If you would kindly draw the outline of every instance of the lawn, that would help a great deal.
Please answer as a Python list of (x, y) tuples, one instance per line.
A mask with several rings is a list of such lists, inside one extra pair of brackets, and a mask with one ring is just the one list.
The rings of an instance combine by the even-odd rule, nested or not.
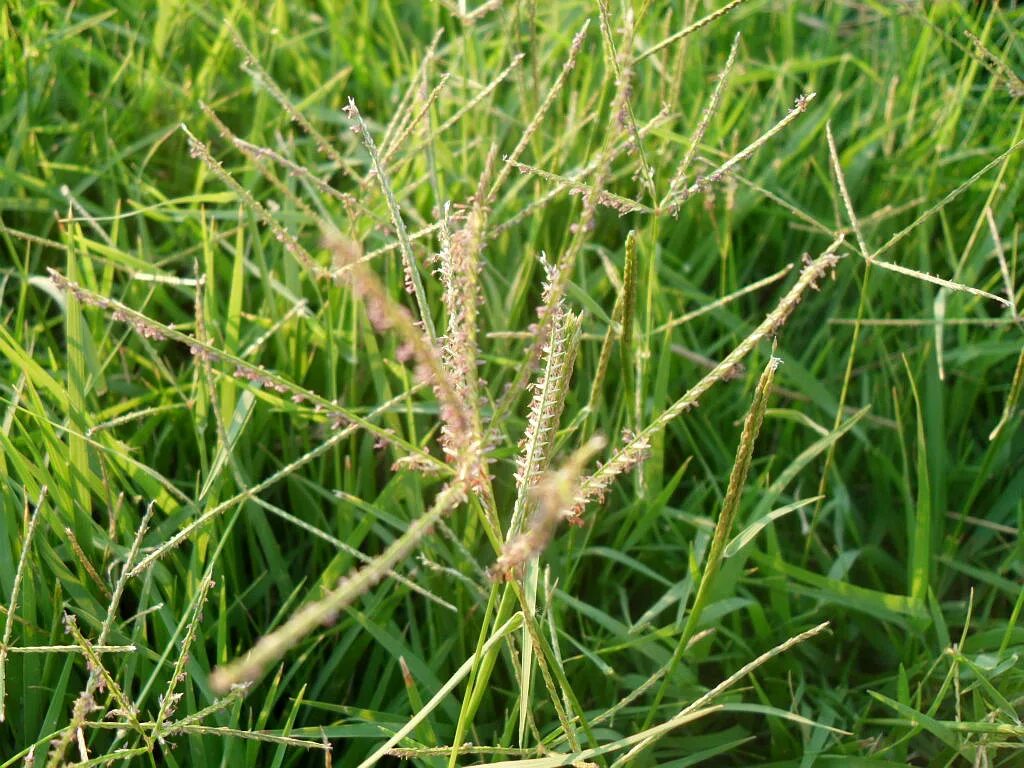
[(1024, 228), (1024, 11), (1013, 3), (738, 0), (377, 0), (364, 2), (9, 0), (0, 11), (0, 768), (18, 766), (649, 766), (1024, 766), (1024, 427)]

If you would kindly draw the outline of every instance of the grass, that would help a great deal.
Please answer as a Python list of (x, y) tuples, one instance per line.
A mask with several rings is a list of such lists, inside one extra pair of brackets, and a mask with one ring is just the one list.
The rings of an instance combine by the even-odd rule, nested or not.
[(712, 2), (292, 3), (11, 2), (0, 9), (0, 150), (0, 596), (0, 765), (520, 765), (1020, 766), (1021, 761), (1024, 466), (1021, 244), (1024, 12), (1008, 4)]

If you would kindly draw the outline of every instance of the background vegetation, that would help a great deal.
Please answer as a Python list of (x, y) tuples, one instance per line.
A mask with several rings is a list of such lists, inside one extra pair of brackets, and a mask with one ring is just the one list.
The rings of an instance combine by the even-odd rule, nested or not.
[[(1007, 3), (835, 2), (431, 2), (10, 2), (0, 8), (0, 409), (1, 765), (365, 765), (521, 762), (525, 765), (1021, 765), (1024, 466), (1021, 293), (1024, 12)], [(244, 688), (229, 688), (234, 660), (360, 566), (387, 571), (369, 590), (350, 580), (311, 633), (290, 632)], [(544, 517), (610, 458), (606, 498), (593, 498), (572, 526)], [(404, 326), (425, 307), (439, 336), (469, 328), (452, 355), (408, 346), (424, 334)], [(484, 435), (491, 479), (459, 485), (470, 454), (459, 433)], [(422, 375), (434, 359), (467, 411), (454, 415), (450, 396)], [(540, 395), (524, 386), (554, 367), (565, 374)], [(414, 261), (423, 293), (407, 294), (403, 257)], [(679, 400), (702, 380), (714, 383), (695, 403)], [(756, 332), (781, 302), (792, 314)], [(719, 364), (750, 338), (743, 364)], [(824, 271), (803, 291), (801, 270)]]

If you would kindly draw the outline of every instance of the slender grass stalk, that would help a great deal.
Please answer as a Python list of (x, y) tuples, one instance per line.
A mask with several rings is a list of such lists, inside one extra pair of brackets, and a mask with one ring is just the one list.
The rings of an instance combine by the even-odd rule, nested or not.
[(616, 335), (616, 325), (621, 326), (623, 295), (620, 291), (613, 308), (611, 320), (605, 332), (591, 384), (586, 410), (596, 419), (598, 399), (602, 396), (609, 363), (611, 359), (613, 343)]
[[(620, 348), (620, 363), (622, 372), (633, 370), (633, 351), (634, 317), (636, 310), (637, 254), (635, 230), (631, 230), (627, 235), (625, 251), (622, 288), (614, 305), (610, 323), (603, 340), (591, 386), (586, 410), (592, 419), (596, 417), (598, 399), (602, 393), (613, 344), (614, 337), (618, 336)], [(628, 384), (624, 400), (629, 402)]]
[[(839, 158), (830, 124), (826, 124), (826, 135), (831, 165), (844, 207), (857, 241), (861, 256), (867, 261), (861, 281), (859, 295), (857, 317), (854, 326), (832, 429), (836, 430), (842, 422), (852, 374), (860, 339), (861, 329), (860, 322), (866, 314), (868, 290), (872, 262), (869, 257), (870, 250), (865, 240), (858, 217), (855, 213)], [(824, 500), (829, 476), (834, 458), (835, 443), (827, 451), (823, 468), (820, 475), (817, 495)], [(804, 560), (805, 564), (810, 552), (811, 541), (814, 537), (823, 501), (819, 501), (814, 507), (804, 549)]]
[(991, 206), (987, 205), (984, 211), (1000, 271), (1004, 282), (1007, 298), (1013, 306), (1015, 319), (1019, 319), (1019, 314), (1016, 310), (1016, 292), (1003, 249), (1001, 239)]
[[(518, 67), (526, 56), (522, 53), (518, 53), (513, 56), (509, 65), (496, 76), (483, 88), (463, 105), (450, 117), (438, 126), (432, 133), (432, 138), (439, 136), (456, 124), (481, 103), (485, 99), (492, 95), (499, 85), (505, 81)], [(424, 146), (425, 142), (413, 147), (413, 153)]]
[(638, 63), (654, 55), (669, 46), (691, 35), (695, 32), (706, 27), (716, 20), (733, 11), (748, 0), (732, 0), (720, 8), (705, 16), (666, 38), (637, 56), (635, 60)]
[(916, 462), (916, 483), (915, 492), (916, 502), (913, 508), (907, 510), (910, 557), (907, 563), (908, 576), (907, 581), (909, 598), (922, 605), (931, 587), (932, 553), (932, 533), (933, 525), (931, 480), (928, 467), (928, 447), (925, 437), (921, 399), (908, 361), (904, 355), (903, 361), (915, 410)]
[(879, 260), (879, 256), (891, 250), (899, 243), (915, 231), (926, 221), (937, 214), (944, 208), (974, 186), (976, 182), (992, 169), (1004, 161), (1024, 145), (1024, 139), (1020, 139), (950, 191), (918, 216), (908, 225), (894, 234), (881, 246), (871, 254), (870, 260), (885, 269), (939, 285), (955, 291), (962, 291), (994, 300), (1004, 305), (1009, 305), (1006, 300), (983, 291), (907, 268)]
[(724, 558), (725, 550), (735, 522), (752, 460), (754, 445), (762, 425), (776, 370), (782, 361), (773, 355), (764, 368), (756, 386), (752, 401), (745, 418), (740, 439), (725, 495), (706, 557), (693, 604), (688, 613), (687, 619), (673, 653), (667, 672), (651, 706), (646, 725), (649, 726), (667, 691), (667, 687), (684, 652), (695, 635), (707, 603), (714, 580)]
[(775, 283), (787, 276), (794, 269), (794, 264), (789, 264), (771, 275), (753, 282), (727, 295), (709, 302), (703, 303), (697, 308), (654, 328), (652, 332), (656, 334), (660, 334), (666, 331), (686, 324), (697, 318), (726, 306), (742, 296), (752, 293)]
[[(510, 589), (499, 590), (498, 583), (492, 583), (477, 639), (466, 690), (461, 703), (454, 734), (453, 744), (457, 745), (461, 743), (478, 708), (486, 685), (497, 659), (497, 647), (488, 648), (487, 643), (492, 635), (489, 631), (492, 625), (502, 626), (513, 617), (512, 606), (512, 593)], [(448, 768), (454, 768), (456, 764), (456, 753), (449, 755)]]
[(40, 490), (34, 509), (28, 517), (28, 521), (22, 542), (22, 546), (7, 607), (2, 638), (0, 642), (0, 724), (6, 720), (6, 665), (8, 653), (12, 650), (10, 646), (20, 589), (24, 577), (31, 544), (37, 523), (40, 510), (48, 492), (47, 486), (43, 485)]
[(105, 597), (110, 598), (111, 594), (109, 589), (100, 577), (95, 568), (86, 555), (78, 541), (71, 527), (66, 526), (64, 530), (76, 559), (93, 583)]
[[(311, 221), (320, 221), (328, 216), (316, 212), (288, 185), (271, 172), (269, 166), (273, 164), (287, 171), (288, 175), (303, 180), (315, 190), (340, 202), (351, 221), (357, 213), (382, 224), (385, 220), (357, 200), (352, 194), (340, 192), (304, 166), (271, 149), (248, 142), (240, 138), (226, 125), (209, 105), (203, 103), (199, 104), (205, 116), (211, 121), (221, 137), (253, 162), (254, 166), (284, 200)], [(321, 269), (318, 264), (313, 273), (322, 276)]]
[(637, 757), (669, 732), (687, 724), (722, 711), (723, 706), (711, 703), (740, 681), (772, 659), (822, 633), (831, 626), (827, 621), (792, 637), (765, 652), (743, 666), (663, 723), (597, 747), (570, 753), (557, 753), (539, 758), (491, 763), (492, 768), (559, 768), (563, 766), (578, 766), (592, 758), (629, 748), (627, 752), (613, 763), (613, 768), (619, 768), (631, 764)]
[[(255, 485), (246, 488), (229, 498), (207, 510), (146, 555), (131, 571), (129, 575), (137, 575), (149, 567), (156, 561), (190, 538), (194, 533), (214, 519), (231, 509), (258, 495), (332, 449), (357, 431), (359, 425), (351, 424), (334, 432), (330, 437), (308, 452)], [(403, 393), (378, 407), (370, 416), (374, 416), (388, 411), (407, 397), (407, 393)]]
[[(479, 654), (475, 654), (471, 658), (466, 660), (431, 699), (398, 731), (361, 763), (358, 768), (366, 768), (377, 763), (380, 758), (390, 753), (399, 742), (420, 725), (471, 671), (475, 665)], [(515, 614), (501, 625), (481, 647), (481, 652), (486, 653), (497, 647), (511, 633), (518, 629), (521, 623), (521, 615)]]
[(1014, 415), (1024, 387), (1024, 348), (1018, 358), (1001, 417), (988, 436), (989, 441), (995, 441), (1010, 422)]
[[(571, 175), (560, 175), (538, 169), (540, 175), (549, 174), (551, 181), (557, 180), (555, 186), (544, 194), (492, 228), (489, 234), (491, 238), (495, 238), (539, 213), (554, 200), (569, 190), (585, 190), (586, 186), (581, 180), (595, 171), (605, 159), (601, 157), (589, 161)], [(670, 113), (665, 107), (639, 129), (641, 138), (646, 137), (669, 121)], [(617, 141), (609, 153), (609, 157), (612, 161), (629, 151), (631, 140), (627, 137)], [(638, 206), (634, 201), (623, 198), (617, 202), (623, 205)], [(528, 173), (532, 172), (533, 166), (524, 165)], [(641, 207), (636, 210), (645, 210)]]
[[(586, 194), (591, 191), (592, 185), (511, 159), (506, 157), (505, 162), (506, 166), (514, 168), (522, 173), (535, 176), (555, 185), (560, 189), (568, 190), (570, 194)], [(621, 215), (632, 213), (639, 213), (652, 214), (656, 213), (655, 209), (643, 203), (602, 189), (594, 197), (596, 204), (615, 210)]]
[(358, 134), (370, 156), (375, 175), (387, 202), (388, 208), (401, 250), (408, 285), (415, 297), (421, 322), (431, 343), (436, 343), (437, 335), (416, 258), (414, 254), (401, 211), (382, 161), (377, 151), (373, 138), (354, 101), (351, 97), (345, 110), (348, 118), (354, 123), (353, 130)]
[(621, 367), (627, 383), (626, 396), (627, 402), (632, 399), (629, 384), (632, 380), (628, 373), (634, 369), (634, 332), (636, 309), (636, 299), (638, 276), (637, 238), (635, 230), (631, 230), (627, 235), (625, 245), (625, 255), (623, 275), (623, 299), (621, 316), (620, 357)]
[[(9, 654), (35, 654), (68, 653), (83, 654), (83, 649), (77, 645), (58, 644), (54, 645), (26, 646), (14, 646), (7, 649)], [(137, 645), (105, 645), (93, 644), (92, 649), (99, 654), (132, 653), (138, 650)]]
[(1014, 305), (1006, 299), (990, 292), (907, 267), (901, 265), (872, 258), (870, 263), (874, 266), (944, 288), (951, 291), (964, 293), (996, 302), (1012, 310)]
[[(380, 154), (380, 162), (382, 167), (386, 167), (400, 147), (403, 146), (416, 127), (423, 123), (424, 119), (435, 104), (451, 77), (451, 73), (444, 73), (437, 84), (421, 101), (417, 106), (417, 111), (403, 128), (383, 150)], [(432, 131), (427, 130), (428, 138), (422, 142), (425, 150), (429, 150), (434, 144), (429, 135)], [(429, 56), (424, 61), (430, 61)]]
[(536, 753), (536, 749), (524, 749), (512, 747), (488, 746), (479, 746), (468, 744), (456, 747), (451, 746), (408, 748), (393, 747), (386, 755), (405, 760), (414, 760), (419, 758), (440, 757), (450, 757), (453, 753), (458, 757), (480, 755), (506, 755), (528, 757), (532, 756)]
[(674, 718), (662, 726), (655, 726), (650, 734), (643, 737), (632, 749), (616, 762), (613, 766), (626, 766), (641, 753), (652, 746), (669, 728), (676, 719), (686, 717), (708, 706), (718, 697), (745, 677), (771, 659), (820, 634), (830, 627), (830, 622), (825, 622), (790, 638), (752, 660), (688, 705)]
[[(429, 43), (426, 45), (416, 71), (415, 75), (411, 76), (401, 98), (394, 108), (390, 119), (384, 128), (384, 133), (380, 141), (381, 157), (387, 157), (390, 149), (398, 144), (396, 137), (405, 130), (414, 121), (412, 112), (417, 102), (417, 96), (424, 94), (430, 77), (431, 66), (437, 56), (438, 46), (445, 32), (444, 28), (439, 28), (434, 33)], [(362, 183), (364, 189), (369, 178), (365, 178)]]
[(164, 732), (169, 737), (186, 734), (227, 737), (289, 746), (312, 750), (317, 750), (329, 753), (330, 745), (318, 740), (298, 738), (289, 736), (243, 729), (219, 726), (210, 726), (195, 724), (172, 725), (166, 728)]
[(385, 221), (361, 203), (352, 194), (339, 191), (304, 165), (284, 156), (278, 151), (249, 142), (239, 137), (226, 125), (209, 105), (202, 103), (201, 108), (217, 129), (221, 137), (253, 161), (255, 165), (263, 174), (290, 202), (315, 220), (317, 216), (311, 212), (307, 204), (274, 176), (268, 173), (265, 168), (266, 163), (272, 163), (284, 169), (288, 174), (308, 183), (315, 190), (340, 202), (351, 215), (354, 210), (379, 222)]
[[(131, 568), (138, 554), (156, 504), (151, 503), (147, 507), (134, 536), (119, 577), (112, 592), (96, 643), (92, 644), (83, 637), (78, 629), (76, 618), (71, 614), (65, 614), (65, 626), (86, 658), (90, 673), (85, 687), (79, 694), (73, 707), (71, 721), (54, 741), (48, 761), (48, 767), (59, 765), (71, 740), (81, 728), (87, 724), (87, 717), (95, 706), (94, 694), (101, 684), (107, 687), (109, 674), (99, 661), (99, 653), (106, 653), (108, 639), (127, 583), (132, 574)], [(135, 705), (128, 702), (123, 692), (116, 698), (122, 710), (118, 714), (128, 719), (134, 730), (138, 731), (142, 728)], [(143, 735), (147, 748), (152, 749), (152, 741)]]

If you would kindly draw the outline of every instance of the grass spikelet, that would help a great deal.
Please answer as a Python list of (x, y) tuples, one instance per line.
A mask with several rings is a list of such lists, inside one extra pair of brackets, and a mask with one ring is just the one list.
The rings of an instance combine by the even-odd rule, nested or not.
[(1011, 303), (1011, 308), (1013, 309), (1014, 319), (1020, 319), (1020, 315), (1016, 308), (1016, 291), (1014, 287), (1014, 283), (1004, 252), (998, 228), (991, 206), (986, 206), (984, 213), (991, 237), (993, 242), (993, 246), (1002, 277), (1007, 298)]
[(522, 133), (518, 142), (510, 154), (504, 158), (505, 163), (499, 172), (488, 193), (486, 200), (489, 205), (495, 198), (498, 191), (507, 178), (512, 166), (517, 160), (531, 140), (551, 106), (562, 89), (569, 75), (575, 67), (578, 56), (585, 40), (590, 21), (588, 19), (573, 38), (567, 59), (557, 77), (549, 89), (537, 111)]
[[(113, 627), (127, 582), (132, 575), (132, 565), (141, 547), (142, 540), (148, 528), (155, 505), (151, 503), (147, 507), (134, 536), (119, 577), (110, 596), (108, 607), (96, 643), (90, 643), (81, 636), (75, 616), (65, 613), (64, 620), (66, 629), (72, 635), (78, 649), (85, 656), (90, 673), (85, 687), (76, 698), (70, 723), (53, 742), (47, 766), (55, 766), (61, 764), (65, 752), (71, 741), (80, 731), (89, 715), (100, 707), (93, 698), (100, 685), (108, 687), (107, 680), (109, 673), (98, 660), (98, 654), (112, 652), (106, 644)], [(126, 701), (123, 692), (118, 700), (122, 708), (121, 716), (133, 716), (136, 730), (141, 728), (134, 706)], [(147, 744), (151, 743), (146, 736)]]
[(791, 272), (795, 265), (789, 264), (778, 271), (769, 276), (753, 282), (719, 299), (703, 304), (695, 309), (656, 327), (653, 333), (661, 333), (667, 330), (686, 324), (703, 315), (721, 308), (729, 304), (744, 295), (755, 292), (784, 278)]
[[(523, 174), (533, 175), (555, 185), (558, 190), (568, 190), (570, 195), (580, 195), (590, 199), (589, 217), (584, 217), (584, 222), (593, 215), (593, 206), (602, 206), (616, 211), (623, 216), (630, 213), (641, 213), (652, 214), (657, 211), (641, 202), (604, 190), (593, 191), (594, 185), (583, 182), (510, 159), (506, 159), (505, 164), (518, 170)], [(609, 153), (609, 159), (615, 155)]]
[(177, 691), (178, 686), (186, 681), (186, 667), (192, 647), (196, 639), (209, 591), (215, 584), (209, 574), (212, 569), (208, 569), (201, 580), (195, 595), (194, 606), (167, 689), (160, 695), (159, 710), (155, 719), (154, 729), (159, 733), (164, 723), (172, 718), (183, 693)]
[(258, 220), (269, 228), (277, 241), (281, 243), (285, 250), (313, 275), (319, 277), (328, 277), (328, 272), (318, 265), (309, 253), (289, 231), (277, 221), (273, 214), (225, 169), (220, 161), (213, 156), (209, 147), (197, 138), (184, 123), (179, 127), (188, 139), (190, 155), (202, 161), (209, 171), (234, 192), (239, 198), (242, 204), (256, 216)]
[(239, 137), (221, 120), (219, 116), (209, 105), (203, 103), (199, 106), (217, 130), (222, 139), (228, 142), (245, 156), (249, 158), (260, 172), (290, 203), (303, 212), (313, 221), (321, 218), (289, 187), (268, 170), (267, 165), (271, 163), (283, 169), (288, 175), (306, 182), (316, 191), (340, 202), (350, 219), (355, 219), (357, 213), (381, 222), (385, 221), (361, 203), (350, 193), (340, 191), (310, 169), (272, 149), (249, 142)]
[(1013, 417), (1024, 388), (1024, 349), (1022, 349), (1017, 361), (1007, 397), (1003, 409), (1002, 414), (998, 422), (988, 435), (988, 439), (992, 441), (996, 439)]
[(76, 559), (96, 587), (108, 598), (111, 596), (110, 591), (97, 572), (95, 568), (85, 553), (77, 539), (72, 528), (65, 526), (64, 531)]
[(715, 88), (693, 134), (686, 152), (670, 182), (668, 189), (658, 208), (663, 209), (667, 208), (668, 201), (672, 200), (685, 182), (687, 172), (696, 154), (697, 148), (703, 139), (711, 120), (718, 110), (730, 74), (734, 65), (740, 39), (740, 34), (736, 33), (725, 64), (719, 75)]
[[(379, 759), (390, 752), (394, 746), (415, 729), (440, 703), (476, 666), (476, 655), (466, 660), (441, 688), (409, 721), (364, 761), (359, 764), (358, 768), (367, 768), (376, 764)], [(522, 624), (522, 615), (514, 614), (491, 634), (489, 638), (480, 647), (478, 655), (488, 653), (504, 641), (508, 634), (520, 628)], [(445, 750), (443, 754), (453, 751), (452, 760), (459, 752), (459, 748), (452, 750)]]
[(530, 405), (526, 431), (520, 445), (516, 476), (517, 493), (516, 502), (509, 525), (507, 539), (518, 534), (528, 513), (530, 492), (538, 477), (547, 470), (554, 438), (564, 406), (579, 340), (580, 318), (566, 311), (560, 304), (553, 319), (544, 349), (544, 365), (541, 375), (533, 385), (533, 397)]
[(798, 97), (790, 111), (766, 132), (707, 174), (697, 178), (692, 184), (671, 197), (665, 197), (664, 208), (675, 215), (680, 205), (694, 195), (708, 190), (715, 184), (719, 182), (737, 166), (752, 156), (762, 147), (794, 121), (807, 111), (809, 104), (816, 98), (816, 93), (811, 92)]
[[(585, 191), (588, 186), (581, 181), (595, 171), (604, 159), (600, 157), (589, 161), (581, 168), (570, 175), (561, 175), (541, 170), (525, 164), (512, 162), (514, 166), (526, 173), (535, 173), (545, 179), (556, 183), (554, 187), (516, 213), (495, 226), (491, 229), (490, 236), (495, 237), (521, 223), (536, 214), (567, 190), (576, 190)], [(606, 193), (601, 199), (602, 203), (621, 212), (640, 211), (653, 214), (653, 209), (630, 199)], [(646, 137), (665, 124), (670, 118), (669, 110), (665, 107), (639, 129), (640, 138)], [(629, 150), (632, 145), (631, 140), (627, 137), (618, 141), (608, 153), (613, 161)]]
[(210, 679), (211, 688), (220, 693), (226, 693), (232, 686), (255, 681), (261, 677), (269, 665), (276, 661), (318, 627), (333, 621), (339, 612), (378, 583), (396, 564), (405, 559), (442, 518), (465, 500), (465, 488), (458, 482), (448, 485), (439, 493), (429, 511), (418, 518), (379, 556), (369, 564), (345, 577), (334, 590), (323, 597), (304, 606), (275, 631), (263, 637), (244, 657), (214, 671)]
[(879, 257), (892, 249), (920, 227), (925, 222), (963, 195), (991, 170), (1000, 164), (1005, 163), (1008, 158), (1024, 146), (1024, 139), (1017, 139), (1007, 148), (921, 213), (909, 224), (895, 233), (881, 246), (870, 255), (872, 263), (886, 269), (940, 285), (956, 291), (964, 291), (992, 299), (1005, 305), (1010, 304), (1006, 300), (961, 284), (943, 280), (902, 266), (881, 261)]
[(314, 140), (318, 152), (326, 156), (338, 170), (355, 179), (360, 178), (351, 166), (337, 151), (330, 140), (319, 131), (287, 97), (276, 82), (260, 64), (256, 56), (245, 43), (235, 27), (229, 24), (228, 28), (234, 45), (243, 55), (242, 69), (264, 88), (281, 107), (292, 121), (300, 126), (302, 130)]
[[(589, 395), (587, 410), (592, 413), (595, 411), (598, 398), (602, 392), (615, 336), (619, 337), (621, 367), (623, 372), (632, 371), (632, 342), (636, 287), (636, 239), (635, 230), (631, 230), (626, 238), (622, 289), (616, 300), (612, 313), (611, 321), (604, 337)], [(630, 377), (626, 374), (623, 381), (630, 382)], [(628, 395), (625, 400), (630, 401)]]
[(596, 435), (570, 456), (559, 470), (546, 472), (535, 481), (529, 492), (535, 508), (523, 531), (510, 539), (489, 571), (491, 578), (498, 580), (508, 580), (519, 577), (526, 562), (539, 556), (551, 540), (559, 524), (565, 519), (564, 514), (576, 496), (579, 479), (584, 468), (591, 458), (605, 446), (605, 438)]
[[(521, 598), (523, 605), (524, 628), (522, 636), (523, 645), (519, 675), (524, 694), (520, 703), (519, 742), (525, 744), (527, 724), (532, 716), (525, 705), (532, 683), (534, 659), (540, 663), (544, 677), (561, 720), (565, 722), (560, 704), (538, 646), (535, 623), (537, 588), (539, 572), (535, 564), (524, 575), (524, 566), (546, 546), (558, 522), (557, 514), (544, 513), (534, 514), (537, 505), (534, 490), (538, 480), (548, 468), (555, 435), (563, 411), (579, 341), (581, 318), (566, 311), (563, 301), (557, 301), (549, 323), (547, 340), (542, 349), (544, 363), (541, 375), (534, 384), (525, 433), (520, 444), (516, 476), (516, 496), (504, 546), (489, 573), (494, 580), (508, 580), (525, 576)], [(552, 266), (545, 264), (548, 279), (545, 286), (545, 306), (549, 306), (555, 289)], [(531, 521), (529, 531), (522, 531), (527, 519)]]
[[(149, 735), (140, 723), (137, 708), (102, 662), (94, 647), (82, 634), (78, 627), (77, 620), (73, 614), (65, 614), (64, 624), (67, 631), (81, 648), (91, 675), (97, 678), (104, 689), (108, 691), (117, 705), (117, 709), (108, 712), (106, 717), (120, 717), (148, 743), (150, 739)], [(93, 693), (87, 689), (79, 701), (90, 701)]]
[[(450, 73), (444, 73), (438, 83), (429, 93), (422, 93), (417, 100), (417, 111), (403, 128), (395, 137), (393, 143), (381, 152), (380, 163), (381, 167), (386, 167), (399, 148), (406, 145), (406, 141), (415, 129), (423, 124), (423, 133), (427, 134), (427, 138), (423, 143), (423, 147), (430, 158), (432, 156), (434, 143), (430, 138), (431, 129), (429, 119), (424, 121), (442, 93), (451, 77)], [(426, 87), (426, 81), (424, 78), (423, 85), (424, 92)], [(429, 63), (430, 58), (425, 58), (425, 64)]]
[[(375, 274), (365, 265), (357, 264), (348, 274), (351, 286), (364, 301), (370, 321), (379, 332), (393, 330), (408, 345), (411, 355), (420, 365), (418, 378), (432, 386), (439, 400), (443, 431), (442, 447), (451, 462), (455, 465), (458, 476), (470, 482), (471, 486), (478, 487), (483, 473), (482, 442), (473, 424), (472, 408), (467, 406), (463, 398), (469, 385), (459, 375), (453, 379), (442, 358), (442, 350), (434, 346), (417, 326), (407, 309), (393, 300)], [(344, 240), (334, 233), (325, 236), (325, 244), (341, 262), (351, 257)], [(465, 275), (453, 276), (453, 282), (472, 280)], [(464, 390), (460, 396), (460, 381)], [(462, 328), (463, 336), (469, 332)]]
[(994, 53), (975, 35), (965, 29), (964, 34), (974, 46), (976, 56), (988, 70), (998, 77), (1010, 96), (1015, 99), (1024, 98), (1024, 80), (1007, 65), (1005, 61)]
[(482, 266), (481, 252), (484, 246), (487, 212), (484, 201), (497, 148), (492, 148), (476, 193), (463, 217), (464, 223), (455, 233), (451, 233), (449, 223), (449, 205), (445, 206), (442, 219), (441, 236), (442, 249), (437, 258), (438, 272), (444, 292), (444, 302), (448, 316), (448, 329), (441, 343), (441, 356), (455, 394), (465, 410), (466, 434), (458, 436), (447, 422), (443, 426), (442, 439), (448, 454), (457, 454), (459, 440), (465, 443), (463, 450), (469, 453), (467, 459), (475, 468), (470, 485), (480, 491), (488, 485), (483, 457), (484, 437), (480, 414), (481, 394), (478, 373), (478, 353), (477, 330), (478, 307), (481, 300), (480, 273)]
[[(445, 73), (431, 92), (427, 93), (431, 68), (437, 58), (437, 47), (444, 33), (444, 29), (438, 29), (424, 51), (416, 76), (410, 78), (408, 87), (399, 104), (392, 114), (380, 143), (379, 151), (382, 166), (386, 166), (398, 149), (404, 146), (406, 141), (427, 114), (431, 105), (435, 103), (450, 78), (450, 73)], [(363, 179), (364, 188), (369, 179)]]
[(636, 230), (631, 230), (626, 236), (621, 310), (620, 361), (623, 378), (626, 383), (626, 402), (631, 401), (632, 383), (634, 366), (633, 343), (636, 304), (638, 263)]
[[(335, 401), (329, 400), (306, 388), (299, 386), (282, 376), (160, 322), (116, 300), (102, 296), (65, 277), (55, 270), (49, 268), (48, 273), (54, 287), (61, 291), (70, 292), (84, 304), (107, 311), (114, 321), (128, 324), (135, 333), (151, 341), (171, 340), (186, 346), (192, 356), (224, 363), (232, 369), (230, 373), (221, 372), (280, 395), (287, 395), (293, 403), (311, 405), (315, 413), (322, 414), (340, 429), (361, 428), (417, 457), (423, 463), (446, 473), (447, 469), (443, 463), (392, 431), (379, 426)], [(381, 290), (382, 302), (381, 316), (386, 327), (389, 322), (391, 305), (399, 307), (394, 315), (413, 340), (422, 336), (407, 311), (402, 315), (403, 306), (393, 303)], [(347, 240), (335, 239), (330, 243), (350, 255)], [(424, 352), (424, 361), (436, 357), (429, 346)], [(372, 277), (363, 282), (372, 287)], [(432, 364), (428, 364), (428, 370), (434, 371)], [(316, 451), (324, 449), (322, 445)]]
[(726, 545), (739, 509), (740, 502), (752, 460), (754, 445), (762, 425), (776, 371), (782, 361), (774, 356), (769, 359), (758, 381), (750, 407), (745, 418), (738, 448), (719, 516), (715, 528), (696, 596), (683, 631), (680, 646), (684, 646), (695, 633), (705, 606), (711, 585), (721, 563)]
[[(233, 496), (211, 507), (175, 533), (145, 556), (130, 571), (129, 576), (137, 575), (188, 539), (204, 526), (239, 505), (257, 496), (293, 474), (302, 467), (327, 453), (348, 438), (360, 428), (359, 424), (352, 423), (340, 428), (313, 449), (256, 484), (242, 490)], [(418, 468), (429, 467), (446, 476), (450, 476), (450, 469), (427, 453), (414, 450), (411, 456), (415, 457)], [(398, 402), (406, 399), (409, 393), (403, 393), (382, 404), (367, 416), (371, 419), (393, 408)], [(394, 444), (401, 445), (402, 441), (392, 438)]]
[[(861, 282), (857, 316), (858, 321), (862, 320), (867, 309), (868, 287), (871, 275), (872, 262), (869, 257), (870, 250), (865, 240), (859, 219), (854, 209), (840, 161), (830, 123), (826, 125), (826, 138), (832, 170), (851, 228), (855, 234), (856, 240), (861, 256), (867, 260)], [(832, 428), (837, 431), (844, 417), (850, 382), (859, 344), (862, 326), (855, 322), (847, 356), (847, 360)], [(813, 511), (809, 532), (814, 532), (826, 492), (829, 475), (835, 453), (834, 443), (828, 450), (820, 477), (817, 494), (820, 498)], [(806, 537), (805, 552), (809, 551), (812, 535)]]
[(357, 213), (376, 219), (380, 217), (370, 211), (351, 194), (341, 192), (306, 167), (274, 150), (244, 140), (235, 134), (209, 105), (202, 103), (200, 106), (205, 116), (211, 121), (221, 138), (251, 160), (256, 168), (261, 174), (288, 203), (304, 213), (310, 221), (317, 221), (322, 219), (292, 188), (271, 172), (269, 166), (273, 164), (284, 170), (288, 175), (304, 181), (318, 192), (340, 202), (350, 219), (354, 219)]
[(601, 501), (615, 478), (645, 460), (652, 437), (674, 419), (699, 405), (700, 398), (714, 385), (730, 378), (736, 367), (762, 339), (779, 332), (794, 311), (808, 290), (816, 289), (821, 281), (834, 271), (839, 259), (834, 252), (842, 242), (841, 237), (816, 259), (806, 264), (798, 280), (756, 329), (749, 335), (713, 369), (646, 427), (635, 434), (629, 434), (621, 447), (616, 450), (608, 461), (582, 482), (573, 506), (573, 517), (580, 517), (588, 504), (595, 500)]
[(673, 718), (662, 726), (655, 726), (648, 734), (638, 734), (636, 745), (612, 765), (617, 766), (627, 765), (674, 726), (673, 721), (682, 720), (700, 711), (752, 672), (764, 665), (767, 661), (820, 634), (829, 628), (830, 622), (825, 622), (790, 638), (767, 651), (746, 664), (688, 705)]
[(525, 57), (524, 53), (517, 53), (512, 58), (508, 66), (496, 76), (490, 82), (446, 120), (433, 132), (435, 136), (443, 133), (457, 123), (480, 103), (494, 92), (500, 84), (506, 80), (519, 66)]
[(618, 131), (623, 131), (629, 136), (630, 152), (635, 153), (639, 164), (637, 175), (653, 203), (657, 200), (653, 172), (644, 149), (632, 104), (634, 93), (634, 60), (631, 53), (634, 44), (635, 22), (633, 10), (628, 6), (623, 7), (621, 35), (621, 47), (617, 46), (612, 31), (612, 20), (606, 0), (599, 0), (600, 25), (607, 53), (606, 58), (615, 76), (615, 99), (612, 105), (612, 115)]

